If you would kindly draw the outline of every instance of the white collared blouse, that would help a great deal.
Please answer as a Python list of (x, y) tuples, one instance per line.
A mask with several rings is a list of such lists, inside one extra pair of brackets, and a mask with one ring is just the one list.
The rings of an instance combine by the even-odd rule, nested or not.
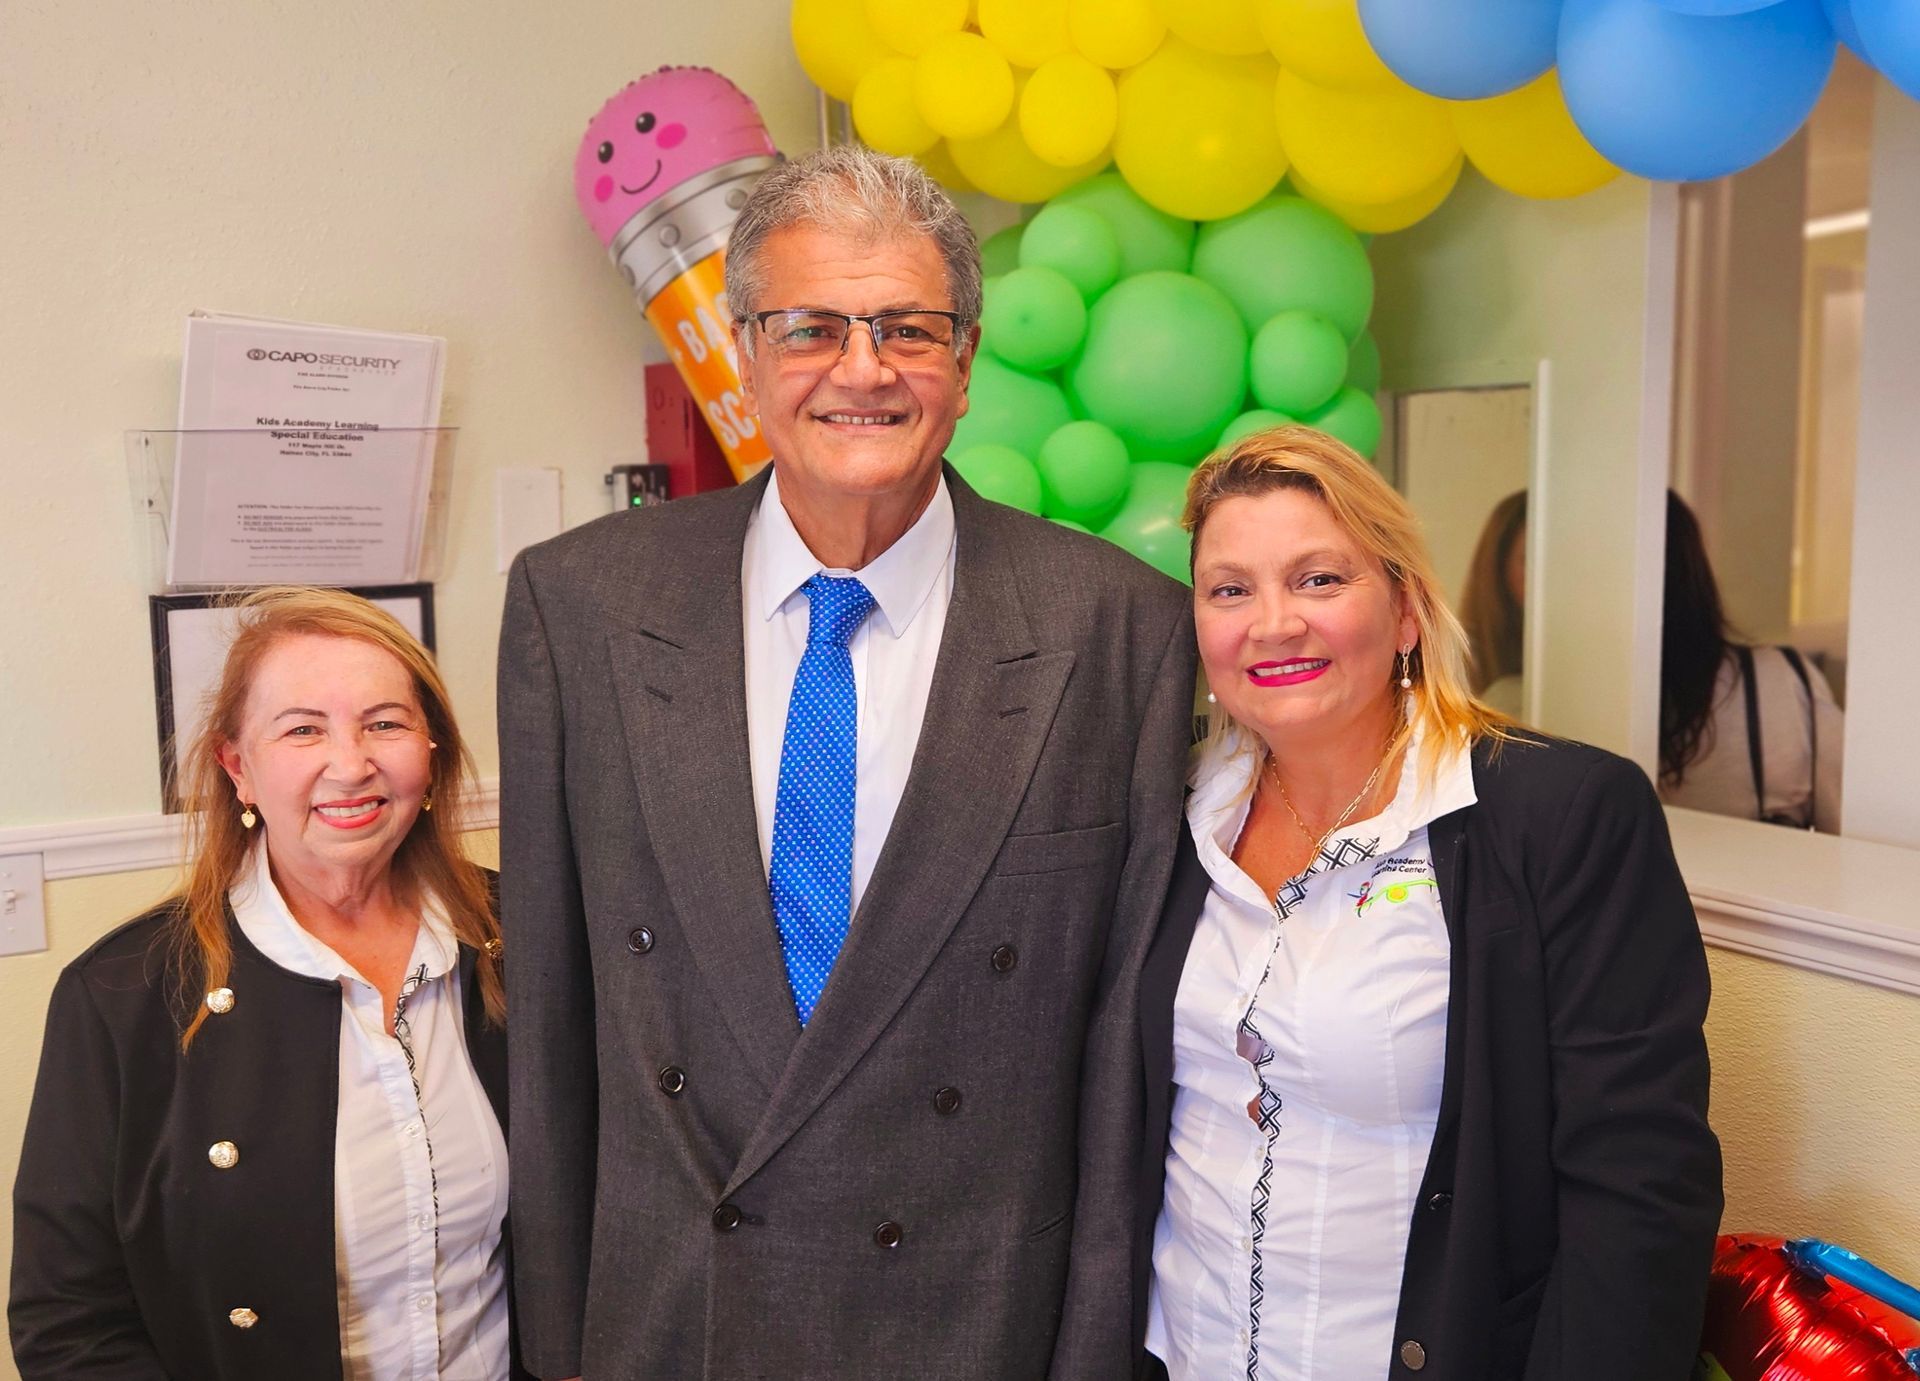
[(394, 1034), (390, 1034), (380, 993), (337, 954), (298, 924), (270, 876), (264, 840), (256, 848), (253, 868), (231, 889), (229, 902), (243, 934), (268, 960), (291, 972), (340, 984), (342, 998), (335, 1159), (335, 1250), (343, 1381), (501, 1381), (509, 1375), (507, 1283), (501, 1231), (507, 1208), (507, 1149), (497, 1120), (467, 1053), (456, 939), (437, 905), (424, 905)]
[(1177, 1381), (1363, 1381), (1387, 1376), (1410, 1220), (1435, 1133), (1444, 1065), (1450, 950), (1428, 840), (1429, 822), (1475, 801), (1465, 744), (1446, 749), (1429, 781), (1420, 769), (1430, 746), (1416, 734), (1387, 808), (1330, 836), (1313, 864), (1269, 899), (1232, 860), (1261, 758), (1230, 741), (1203, 749), (1192, 774), (1187, 819), (1210, 884), (1177, 992), (1174, 1025), (1174, 1093), (1164, 1201), (1155, 1234), (1147, 1343)]

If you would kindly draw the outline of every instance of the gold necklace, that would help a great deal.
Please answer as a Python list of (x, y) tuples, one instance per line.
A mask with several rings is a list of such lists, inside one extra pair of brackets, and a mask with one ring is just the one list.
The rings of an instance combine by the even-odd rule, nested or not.
[(1274, 783), (1284, 806), (1304, 836), (1312, 842), (1316, 853), (1329, 837), (1345, 824), (1359, 806), (1370, 794), (1392, 753), (1394, 745), (1393, 737), (1389, 736), (1383, 755), (1367, 778), (1360, 791), (1346, 806), (1326, 830), (1316, 835), (1294, 806), (1278, 773), (1271, 750), (1265, 762), (1267, 774)]

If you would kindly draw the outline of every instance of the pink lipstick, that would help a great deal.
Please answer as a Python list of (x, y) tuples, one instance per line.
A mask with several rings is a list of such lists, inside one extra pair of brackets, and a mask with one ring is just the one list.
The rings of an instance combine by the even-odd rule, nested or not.
[(1282, 687), (1300, 684), (1313, 680), (1325, 672), (1330, 665), (1329, 659), (1300, 658), (1279, 662), (1263, 662), (1248, 668), (1246, 674), (1253, 684), (1263, 687)]

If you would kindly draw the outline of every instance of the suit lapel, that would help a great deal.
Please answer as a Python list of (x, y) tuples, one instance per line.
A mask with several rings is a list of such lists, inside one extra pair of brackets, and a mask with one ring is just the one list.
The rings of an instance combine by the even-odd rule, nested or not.
[(641, 629), (611, 631), (608, 644), (630, 763), (650, 838), (673, 905), (710, 994), (752, 1069), (771, 1092), (799, 1035), (762, 864), (752, 789), (745, 694), (740, 565), (746, 525), (766, 486), (763, 478), (700, 510), (701, 521), (665, 529), (675, 549), (651, 558), (680, 575), (673, 588), (646, 602)]
[(918, 744), (902, 800), (829, 982), (726, 1189), (730, 1194), (755, 1172), (824, 1101), (897, 1014), (927, 970), (976, 893), (1004, 840), (1031, 777), (1072, 668), (1071, 652), (1038, 652), (1022, 606), (1001, 516), (948, 472), (958, 541), (954, 589)]

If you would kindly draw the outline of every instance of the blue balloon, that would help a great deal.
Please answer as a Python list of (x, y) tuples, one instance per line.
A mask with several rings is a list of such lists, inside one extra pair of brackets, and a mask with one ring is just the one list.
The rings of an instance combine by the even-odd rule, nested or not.
[(1866, 49), (1853, 16), (1851, 0), (1822, 0), (1825, 14), (1841, 42), (1864, 61), (1871, 62), (1866, 53)]
[(1779, 0), (1655, 0), (1663, 7), (1676, 13), (1706, 16), (1720, 16), (1747, 13), (1779, 2)]
[(1543, 74), (1555, 61), (1561, 0), (1359, 0), (1359, 15), (1369, 43), (1388, 67), (1409, 85), (1437, 97), (1460, 100), (1490, 97), (1519, 88)]
[(1570, 112), (1583, 134), (1603, 156), (1628, 171), (1654, 180), (1687, 181), (1718, 178), (1751, 166), (1784, 145), (1814, 109), (1833, 65), (1837, 44), (1819, 0), (1785, 0), (1745, 14), (1714, 17), (1677, 14), (1653, 0), (1566, 0), (1559, 34), (1559, 77)]
[(1911, 0), (1852, 0), (1852, 14), (1864, 53), (1870, 63), (1910, 97), (1920, 99), (1920, 7)]

